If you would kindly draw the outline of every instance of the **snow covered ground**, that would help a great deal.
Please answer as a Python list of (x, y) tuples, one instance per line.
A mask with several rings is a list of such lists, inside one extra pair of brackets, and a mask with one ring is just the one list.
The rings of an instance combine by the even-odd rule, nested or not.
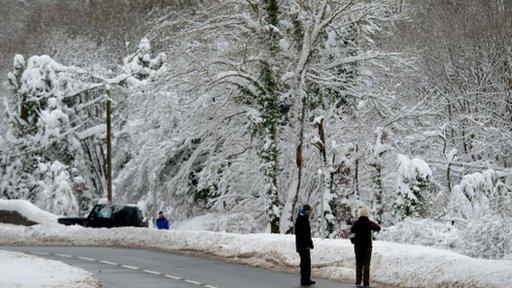
[(487, 215), (477, 219), (473, 219), (453, 225), (447, 221), (437, 221), (430, 219), (407, 219), (390, 227), (384, 228), (378, 235), (379, 239), (382, 240), (397, 243), (402, 243), (446, 249), (472, 257), (501, 260), (512, 260), (512, 226), (510, 218), (497, 216)]
[(256, 233), (264, 228), (259, 225), (255, 219), (246, 213), (233, 213), (229, 214), (213, 213), (210, 213), (172, 224), (174, 229), (184, 231), (202, 231), (225, 232), (246, 234), (251, 233)]
[(49, 260), (21, 253), (0, 250), (0, 269), (1, 273), (0, 282), (0, 287), (5, 288), (15, 287), (22, 288), (38, 288), (42, 287), (63, 288), (86, 288), (99, 287), (99, 284), (92, 274), (82, 269), (73, 267), (57, 261)]
[[(166, 251), (188, 251), (223, 258), (230, 261), (268, 268), (288, 270), (295, 269), (299, 263), (299, 259), (294, 249), (294, 237), (290, 235), (248, 234), (234, 234), (218, 232), (194, 231), (161, 231), (153, 229), (134, 228), (96, 229), (91, 234), (91, 229), (77, 226), (45, 225), (36, 225), (30, 227), (0, 224), (0, 244), (35, 245), (73, 245), (150, 248)], [(512, 282), (512, 261), (482, 260), (439, 249), (377, 241), (374, 246), (372, 269), (372, 278), (376, 281), (387, 284), (408, 287), (509, 287)], [(315, 239), (315, 248), (312, 253), (313, 273), (318, 277), (322, 277), (350, 282), (354, 281), (354, 266), (353, 245), (347, 240), (325, 240)]]
[[(223, 258), (229, 261), (268, 268), (290, 271), (298, 267), (299, 259), (295, 251), (294, 235), (246, 234), (236, 234), (221, 232), (212, 232), (199, 230), (213, 225), (210, 215), (184, 223), (177, 223), (177, 229), (164, 231), (148, 228), (91, 229), (78, 226), (63, 226), (55, 223), (56, 216), (45, 212), (25, 201), (10, 201), (0, 200), (0, 210), (15, 210), (29, 219), (43, 225), (23, 226), (7, 224), (0, 224), (0, 244), (33, 245), (73, 245), (148, 248), (166, 251), (186, 251)], [(512, 282), (512, 261), (500, 260), (487, 260), (473, 258), (445, 250), (415, 245), (402, 244), (380, 241), (375, 241), (374, 246), (371, 271), (373, 280), (386, 284), (409, 287), (509, 287)], [(312, 252), (313, 274), (319, 277), (350, 282), (354, 282), (354, 264), (353, 245), (346, 239), (327, 240), (315, 239), (315, 248)]]

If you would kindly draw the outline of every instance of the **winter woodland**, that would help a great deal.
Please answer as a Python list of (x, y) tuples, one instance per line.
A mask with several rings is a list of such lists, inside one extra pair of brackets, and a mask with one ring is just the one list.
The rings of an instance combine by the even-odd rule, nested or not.
[(3, 86), (0, 91), (3, 104), (0, 144), (0, 199), (26, 199), (45, 210), (62, 215), (85, 214), (106, 192), (106, 100), (112, 101), (114, 202), (138, 204), (150, 218), (160, 209), (177, 221), (211, 213), (232, 232), (290, 233), (294, 215), (299, 207), (308, 202), (314, 209), (312, 225), (317, 236), (323, 224), (328, 238), (346, 238), (349, 219), (356, 217), (360, 206), (370, 205), (372, 217), (387, 227), (378, 238), (400, 242), (409, 242), (452, 249), (476, 257), (499, 259), (512, 257), (512, 24), (512, 2), (500, 0), (363, 0), (276, 0), (82, 1), (9, 1), (0, 9)]

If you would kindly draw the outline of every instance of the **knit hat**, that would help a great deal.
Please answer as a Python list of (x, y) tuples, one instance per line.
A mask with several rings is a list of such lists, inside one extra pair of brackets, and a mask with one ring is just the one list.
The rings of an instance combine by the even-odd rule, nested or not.
[(310, 205), (306, 204), (299, 210), (299, 215), (303, 216), (306, 215), (307, 210), (308, 211), (312, 211), (312, 209)]
[(366, 206), (364, 206), (360, 208), (359, 212), (359, 216), (362, 217), (368, 217), (369, 215), (369, 208)]

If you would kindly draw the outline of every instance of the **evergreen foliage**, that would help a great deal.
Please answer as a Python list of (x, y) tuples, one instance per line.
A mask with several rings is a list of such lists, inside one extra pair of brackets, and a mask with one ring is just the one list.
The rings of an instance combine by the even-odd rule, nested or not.
[(410, 217), (417, 218), (426, 216), (426, 210), (427, 206), (426, 199), (426, 194), (429, 193), (431, 183), (430, 180), (432, 173), (427, 163), (418, 158), (410, 159), (404, 155), (397, 155), (398, 168), (397, 185), (398, 193), (392, 208), (396, 217), (400, 220)]

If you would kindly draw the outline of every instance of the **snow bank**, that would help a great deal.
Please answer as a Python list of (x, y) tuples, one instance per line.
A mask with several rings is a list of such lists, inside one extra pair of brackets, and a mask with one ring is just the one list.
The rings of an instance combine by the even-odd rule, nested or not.
[[(288, 270), (297, 269), (300, 261), (295, 251), (294, 235), (247, 234), (235, 234), (199, 231), (161, 231), (153, 229), (135, 228), (97, 229), (93, 230), (77, 226), (17, 226), (0, 224), (0, 244), (53, 245), (69, 245), (127, 247), (148, 248), (166, 251), (189, 251), (223, 258), (230, 261), (268, 268)], [(512, 261), (485, 260), (472, 258), (440, 249), (376, 241), (374, 248), (372, 267), (372, 280), (382, 283), (407, 287), (509, 287), (512, 282)], [(323, 240), (315, 239), (315, 248), (312, 252), (313, 272), (315, 276), (350, 282), (354, 281), (354, 266), (353, 245), (347, 240)]]
[(22, 215), (29, 220), (41, 224), (46, 225), (53, 224), (57, 223), (58, 216), (42, 210), (31, 203), (25, 200), (8, 200), (0, 199), (0, 211), (15, 211)]
[(0, 271), (2, 271), (2, 277), (0, 277), (0, 287), (8, 287), (31, 288), (39, 287), (66, 288), (80, 287), (81, 288), (100, 287), (98, 281), (94, 278), (92, 274), (82, 269), (73, 267), (57, 261), (48, 260), (20, 253), (0, 250)]
[(210, 213), (173, 224), (175, 230), (194, 231), (202, 231), (223, 232), (245, 234), (256, 233), (262, 229), (259, 223), (256, 222), (255, 219), (246, 213), (235, 213), (229, 214)]
[(443, 249), (448, 249), (472, 257), (476, 257), (488, 259), (512, 259), (512, 242), (510, 238), (512, 234), (512, 218), (488, 215), (476, 219), (472, 219), (467, 222), (457, 222), (453, 225), (445, 221), (437, 221), (430, 219), (415, 219), (409, 218), (393, 226), (384, 228), (378, 235), (379, 239), (386, 241), (436, 247)]

